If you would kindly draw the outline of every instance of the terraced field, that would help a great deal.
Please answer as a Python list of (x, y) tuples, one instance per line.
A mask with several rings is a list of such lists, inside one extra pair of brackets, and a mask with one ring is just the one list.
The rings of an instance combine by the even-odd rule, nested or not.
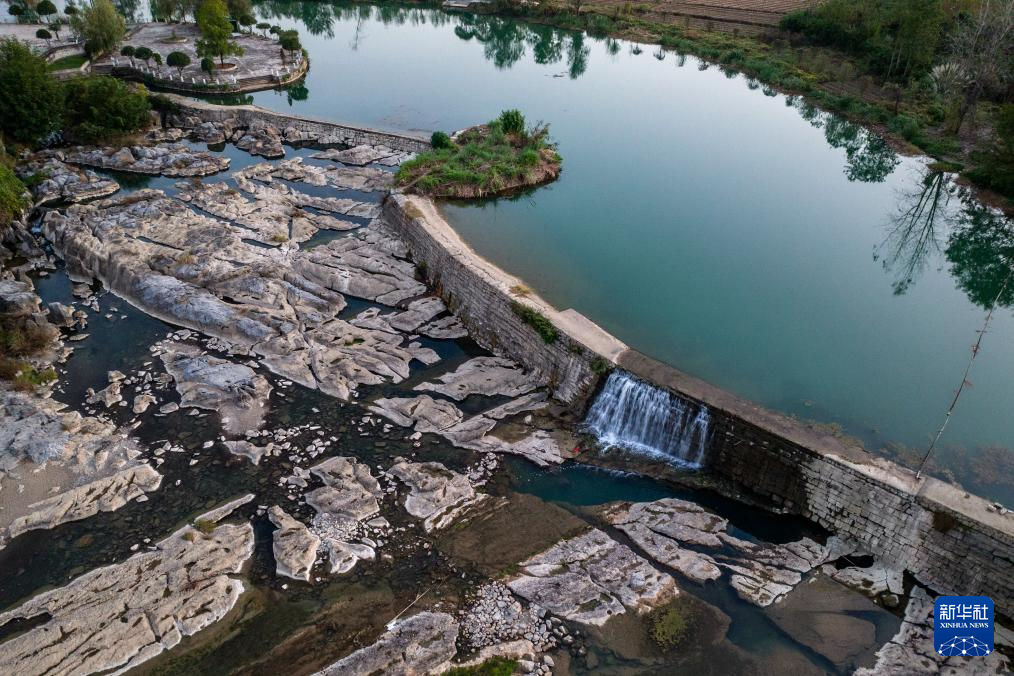
[[(633, 9), (646, 19), (660, 23), (675, 24), (701, 29), (714, 30), (744, 34), (757, 34), (777, 25), (783, 15), (789, 12), (815, 4), (818, 0), (699, 0), (693, 3), (677, 0), (662, 0), (657, 2), (647, 2), (632, 5)], [(590, 0), (587, 6), (602, 11), (613, 6), (625, 7), (632, 3), (622, 3), (617, 0)]]

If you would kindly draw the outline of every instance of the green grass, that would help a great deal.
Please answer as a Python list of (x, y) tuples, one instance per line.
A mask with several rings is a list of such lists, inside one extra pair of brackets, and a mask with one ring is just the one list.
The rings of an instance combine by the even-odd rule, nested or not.
[(517, 670), (518, 666), (517, 661), (508, 659), (503, 657), (494, 657), (478, 665), (470, 667), (459, 667), (451, 668), (443, 673), (447, 676), (509, 676)]
[(74, 69), (79, 69), (87, 61), (87, 57), (84, 55), (70, 55), (61, 58), (47, 65), (47, 69), (51, 72)]
[(511, 309), (522, 321), (530, 326), (541, 336), (545, 343), (550, 344), (554, 343), (558, 338), (558, 332), (556, 328), (548, 318), (537, 310), (516, 301), (511, 301)]
[[(456, 141), (450, 141), (448, 147), (436, 147), (403, 164), (396, 175), (397, 184), (407, 190), (436, 197), (471, 198), (487, 196), (541, 183), (555, 177), (559, 170), (560, 159), (548, 138), (548, 129), (544, 127), (507, 133), (500, 119), (462, 133)], [(516, 129), (515, 111), (507, 111), (512, 113), (509, 123)]]

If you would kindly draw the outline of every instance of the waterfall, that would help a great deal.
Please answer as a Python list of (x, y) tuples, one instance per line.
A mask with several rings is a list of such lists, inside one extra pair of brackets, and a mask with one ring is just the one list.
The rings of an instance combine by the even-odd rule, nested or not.
[(658, 457), (687, 468), (700, 468), (704, 461), (709, 432), (709, 413), (707, 407), (687, 402), (668, 392), (645, 383), (624, 372), (616, 370), (610, 374), (602, 391), (595, 400), (586, 417), (584, 425), (589, 432), (593, 433), (604, 447), (621, 447), (637, 453)]

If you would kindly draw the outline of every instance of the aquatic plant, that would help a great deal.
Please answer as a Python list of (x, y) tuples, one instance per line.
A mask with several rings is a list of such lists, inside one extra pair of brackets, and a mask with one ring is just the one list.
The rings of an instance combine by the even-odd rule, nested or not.
[(667, 605), (657, 609), (650, 616), (651, 627), (649, 633), (657, 645), (664, 651), (668, 651), (677, 647), (686, 639), (691, 627), (693, 612), (678, 598)]

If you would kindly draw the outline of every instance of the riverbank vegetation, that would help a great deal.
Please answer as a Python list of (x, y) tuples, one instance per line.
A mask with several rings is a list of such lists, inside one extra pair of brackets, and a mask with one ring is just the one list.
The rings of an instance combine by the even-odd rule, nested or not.
[(548, 126), (541, 124), (528, 127), (522, 112), (508, 109), (490, 123), (465, 130), (454, 140), (442, 132), (435, 132), (431, 140), (433, 148), (401, 166), (396, 176), (397, 184), (406, 190), (434, 197), (457, 198), (476, 198), (502, 194), (548, 182), (559, 176), (561, 160), (549, 138)]
[(939, 160), (951, 163), (968, 179), (1007, 198), (1003, 204), (1009, 212), (1014, 193), (1010, 152), (995, 153), (992, 149), (1014, 147), (1010, 126), (1001, 124), (1014, 104), (1014, 0), (899, 0), (889, 3), (867, 0), (832, 0), (784, 17), (780, 28), (751, 37), (701, 30), (662, 21), (660, 15), (649, 13), (650, 5), (619, 0), (601, 0), (594, 3), (542, 2), (536, 5), (515, 0), (498, 0), (488, 4), (488, 11), (570, 29), (583, 30), (596, 37), (610, 36), (660, 44), (659, 58), (671, 53), (680, 58), (695, 56), (724, 68), (730, 76), (738, 72), (788, 94), (801, 94), (812, 103), (851, 120), (871, 126), (900, 145), (911, 145)]

